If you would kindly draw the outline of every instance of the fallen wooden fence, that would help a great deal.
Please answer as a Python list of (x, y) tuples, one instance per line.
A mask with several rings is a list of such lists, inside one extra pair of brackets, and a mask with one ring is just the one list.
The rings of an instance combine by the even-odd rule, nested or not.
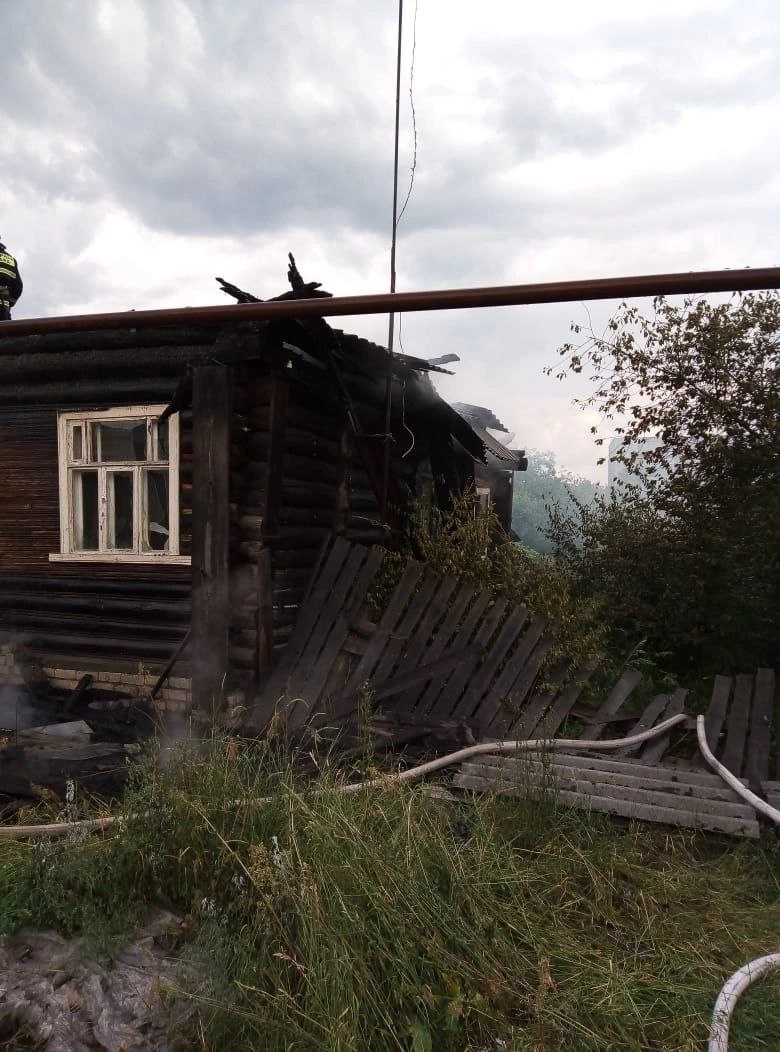
[(356, 711), (364, 698), (374, 708), (389, 709), (398, 720), (411, 723), (461, 721), (478, 737), (529, 736), (542, 724), (546, 735), (554, 735), (575, 704), (593, 667), (586, 667), (563, 686), (561, 674), (552, 676), (547, 690), (536, 691), (539, 672), (555, 641), (546, 619), (452, 578), (434, 574), (412, 560), (408, 563), (377, 624), (367, 619), (365, 602), (385, 555), (380, 548), (368, 549), (337, 539), (319, 563), (285, 652), (258, 699), (250, 724), (261, 730), (277, 719), (289, 730), (345, 719)]
[[(551, 792), (561, 801), (581, 808), (619, 816), (719, 832), (737, 836), (758, 837), (760, 826), (755, 810), (704, 765), (698, 754), (689, 758), (674, 755), (668, 735), (639, 747), (628, 747), (609, 760), (599, 755), (556, 753), (545, 758), (517, 759), (497, 754), (461, 765), (453, 784), (462, 789), (538, 797)], [(780, 806), (780, 745), (771, 728), (780, 726), (780, 698), (773, 669), (759, 669), (755, 675), (717, 676), (704, 723), (709, 745), (723, 764), (749, 788), (763, 797), (774, 807)], [(591, 714), (578, 713), (586, 726), (580, 737), (583, 742), (598, 740), (608, 723), (625, 722), (628, 737), (683, 711), (686, 691), (680, 690), (653, 698), (640, 716), (622, 717), (621, 713), (641, 675), (634, 670), (626, 670), (599, 709)]]

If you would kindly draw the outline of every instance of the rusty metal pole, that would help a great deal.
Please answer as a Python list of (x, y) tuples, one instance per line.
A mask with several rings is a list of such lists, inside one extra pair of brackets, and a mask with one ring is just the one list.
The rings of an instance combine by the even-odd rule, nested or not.
[(448, 289), (324, 298), (103, 313), (7, 321), (0, 323), (0, 342), (18, 336), (87, 331), (144, 329), (174, 325), (208, 326), (289, 318), (330, 317), (541, 304), (655, 296), (780, 289), (780, 266), (731, 270), (704, 271), (457, 289)]

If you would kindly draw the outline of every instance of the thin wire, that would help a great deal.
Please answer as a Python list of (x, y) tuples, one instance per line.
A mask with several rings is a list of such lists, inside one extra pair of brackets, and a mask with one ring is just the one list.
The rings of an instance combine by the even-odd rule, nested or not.
[[(398, 17), (398, 33), (396, 79), (395, 126), (391, 255), (390, 262), (390, 294), (394, 293), (396, 284), (396, 252), (397, 230), (399, 130), (400, 118), (400, 93), (403, 15), (403, 0), (399, 0)], [(388, 345), (388, 367), (385, 397), (385, 432), (387, 436), (384, 445), (384, 458), (381, 514), (384, 522), (387, 522), (390, 466), (390, 444), (392, 404), (392, 373), (393, 357), (394, 313), (389, 314)]]
[(396, 226), (399, 224), (405, 212), (411, 196), (414, 184), (417, 162), (418, 141), (416, 119), (416, 112), (414, 100), (414, 79), (416, 48), (416, 28), (418, 9), (418, 0), (415, 0), (415, 6), (413, 20), (413, 37), (410, 68), (409, 93), (413, 131), (413, 156), (410, 171), (410, 180), (406, 196), (396, 222)]
[[(407, 457), (412, 451), (415, 445), (416, 437), (413, 431), (406, 423), (405, 410), (405, 393), (406, 381), (404, 380), (402, 387), (401, 420), (402, 425), (411, 437), (411, 443), (407, 450), (401, 454), (402, 459)], [(400, 326), (399, 328), (399, 341), (400, 339)]]

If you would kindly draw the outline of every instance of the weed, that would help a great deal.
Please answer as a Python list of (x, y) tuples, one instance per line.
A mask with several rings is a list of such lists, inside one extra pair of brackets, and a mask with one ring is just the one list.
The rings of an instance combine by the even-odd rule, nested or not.
[[(182, 750), (161, 773), (151, 753), (133, 775), (124, 829), (105, 837), (40, 845), (4, 844), (0, 858), (0, 928), (30, 924), (89, 934), (108, 944), (131, 931), (149, 903), (162, 903), (186, 913), (190, 930), (179, 975), (180, 994), (198, 1004), (197, 1024), (187, 1039), (193, 1047), (251, 1049), (518, 1049), (700, 1048), (717, 990), (735, 967), (775, 946), (778, 927), (777, 853), (746, 842), (736, 844), (689, 833), (618, 829), (606, 819), (559, 807), (551, 790), (542, 802), (496, 796), (444, 804), (418, 787), (393, 787), (358, 795), (338, 794), (339, 772), (325, 770), (313, 792), (294, 777), (289, 759), (273, 744), (246, 749), (216, 737), (199, 750)], [(749, 998), (736, 1024), (742, 1049), (769, 1048), (780, 1027), (780, 1013), (769, 982)], [(245, 802), (269, 796), (262, 807)]]

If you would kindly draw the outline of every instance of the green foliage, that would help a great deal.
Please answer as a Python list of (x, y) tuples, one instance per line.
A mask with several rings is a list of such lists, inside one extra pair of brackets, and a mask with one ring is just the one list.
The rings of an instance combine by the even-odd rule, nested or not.
[[(338, 794), (339, 773), (324, 771), (314, 792), (294, 777), (291, 766), (269, 746), (244, 750), (235, 741), (215, 739), (200, 750), (184, 751), (160, 774), (151, 759), (138, 773), (126, 807), (131, 817), (120, 832), (82, 842), (65, 840), (44, 849), (4, 844), (0, 912), (5, 932), (21, 922), (72, 930), (131, 931), (146, 904), (160, 901), (187, 914), (190, 936), (181, 947), (180, 996), (197, 1002), (199, 1019), (185, 1039), (189, 1048), (382, 1050), (403, 1048), (457, 1050), (504, 1047), (509, 1050), (636, 1048), (699, 1049), (717, 991), (728, 973), (773, 945), (778, 897), (776, 858), (756, 844), (631, 827), (621, 832), (604, 819), (559, 807), (552, 793), (544, 802), (488, 796), (449, 804), (431, 798), (422, 787), (392, 786), (363, 794)], [(748, 1003), (740, 1027), (741, 1050), (769, 1047), (780, 1020), (774, 985)]]
[(553, 550), (553, 544), (548, 535), (551, 507), (567, 509), (574, 499), (586, 505), (590, 504), (604, 488), (588, 479), (562, 471), (556, 466), (554, 453), (531, 450), (528, 454), (528, 469), (515, 475), (513, 502), (512, 526), (521, 543), (528, 549), (549, 555)]
[(590, 366), (596, 391), (584, 402), (614, 422), (625, 443), (616, 458), (639, 477), (639, 485), (589, 506), (575, 500), (569, 511), (558, 509), (551, 516), (551, 536), (557, 553), (575, 581), (577, 595), (601, 600), (609, 613), (614, 643), (630, 646), (644, 638), (653, 653), (675, 671), (731, 672), (775, 662), (780, 628), (780, 374), (780, 299), (776, 293), (740, 296), (720, 305), (693, 299), (678, 307), (656, 299), (654, 316), (648, 319), (623, 305), (603, 336), (588, 334), (583, 345), (562, 347), (570, 371), (579, 372)]
[[(513, 605), (524, 605), (534, 614), (546, 617), (551, 623), (557, 642), (546, 663), (548, 668), (564, 658), (577, 668), (599, 652), (603, 637), (603, 628), (597, 604), (590, 599), (577, 597), (573, 594), (568, 570), (550, 557), (539, 555), (512, 541), (506, 533), (492, 510), (475, 516), (473, 497), (468, 493), (445, 515), (418, 514), (412, 533), (414, 552), (433, 572), (471, 584), (478, 591), (488, 591), (493, 598), (506, 597)], [(377, 609), (382, 609), (399, 578), (409, 556), (408, 550), (388, 554), (376, 588), (371, 597)]]

